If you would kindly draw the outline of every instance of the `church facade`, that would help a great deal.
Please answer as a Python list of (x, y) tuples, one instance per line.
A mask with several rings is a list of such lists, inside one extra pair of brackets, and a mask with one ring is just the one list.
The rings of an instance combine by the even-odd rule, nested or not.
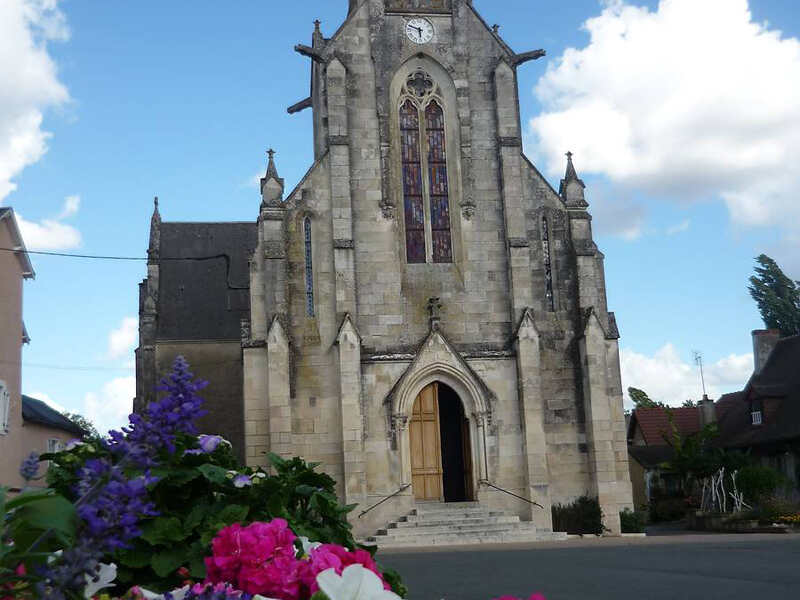
[(151, 223), (148, 276), (140, 286), (140, 346), (137, 350), (137, 409), (153, 398), (155, 384), (177, 354), (185, 355), (198, 375), (210, 381), (204, 430), (225, 434), (249, 465), (267, 465), (266, 452), (316, 461), (337, 480), (342, 501), (368, 507), (400, 491), (356, 523), (358, 533), (368, 533), (424, 502), (472, 500), (520, 515), (545, 530), (552, 529), (551, 506), (588, 493), (599, 498), (609, 530), (619, 533), (619, 510), (632, 506), (616, 323), (606, 304), (604, 257), (595, 244), (583, 184), (568, 156), (565, 178), (556, 192), (523, 154), (516, 71), (525, 62), (542, 56), (542, 51), (516, 53), (483, 21), (469, 0), (350, 0), (348, 18), (331, 38), (324, 37), (317, 23), (310, 45), (295, 48), (311, 60), (311, 96), (288, 110), (313, 110), (315, 162), (298, 185), (287, 193), (272, 154), (261, 185), (261, 210), (253, 223), (163, 223), (157, 205)]

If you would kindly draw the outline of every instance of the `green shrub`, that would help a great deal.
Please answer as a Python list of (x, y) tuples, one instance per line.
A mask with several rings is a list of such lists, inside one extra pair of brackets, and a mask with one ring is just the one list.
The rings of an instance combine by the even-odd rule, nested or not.
[[(228, 445), (222, 444), (210, 454), (193, 454), (183, 452), (194, 443), (194, 437), (178, 436), (175, 453), (161, 457), (160, 463), (151, 473), (160, 479), (150, 492), (150, 499), (155, 503), (159, 516), (142, 522), (142, 533), (130, 549), (118, 552), (107, 558), (118, 565), (118, 581), (122, 586), (136, 584), (159, 592), (180, 586), (181, 579), (176, 572), (181, 567), (188, 568), (192, 577), (201, 580), (206, 576), (204, 558), (208, 554), (211, 541), (219, 530), (231, 524), (284, 518), (298, 536), (353, 548), (357, 546), (346, 518), (354, 506), (340, 506), (335, 491), (335, 482), (331, 477), (315, 470), (318, 465), (295, 458), (288, 461), (271, 454), (274, 475), (238, 466)], [(103, 457), (114, 460), (112, 456), (101, 444), (89, 443), (72, 450), (45, 456), (53, 462), (48, 475), (50, 486), (70, 500), (75, 501), (74, 489), (78, 472), (87, 460)], [(245, 484), (233, 482), (235, 475), (244, 475)]]
[(575, 534), (602, 534), (606, 529), (603, 524), (603, 513), (597, 498), (582, 496), (570, 504), (565, 505), (557, 504), (552, 507), (553, 525), (553, 530)]
[(688, 509), (688, 504), (686, 499), (681, 497), (666, 497), (653, 500), (650, 505), (650, 518), (651, 522), (667, 522), (680, 520), (686, 516)]
[(745, 502), (750, 504), (759, 503), (763, 499), (775, 494), (775, 492), (786, 487), (788, 483), (785, 477), (778, 471), (769, 467), (757, 465), (752, 465), (744, 467), (738, 471), (736, 478), (737, 487), (744, 495)]
[(645, 513), (630, 511), (632, 510), (626, 508), (626, 509), (620, 512), (621, 529), (622, 533), (645, 533), (646, 517)]

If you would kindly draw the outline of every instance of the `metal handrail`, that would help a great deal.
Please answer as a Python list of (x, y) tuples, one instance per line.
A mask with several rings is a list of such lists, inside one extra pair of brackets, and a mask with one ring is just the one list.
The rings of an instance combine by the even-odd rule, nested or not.
[(544, 508), (541, 504), (518, 495), (497, 486), (486, 480), (480, 482), (486, 485), (497, 490), (524, 501), (530, 504), (538, 507), (544, 510)]
[(390, 495), (386, 497), (377, 503), (363, 511), (359, 514), (358, 518), (361, 518), (368, 513), (379, 506), (391, 499), (400, 494), (407, 489), (411, 487), (411, 483), (405, 485), (400, 487), (397, 491)]

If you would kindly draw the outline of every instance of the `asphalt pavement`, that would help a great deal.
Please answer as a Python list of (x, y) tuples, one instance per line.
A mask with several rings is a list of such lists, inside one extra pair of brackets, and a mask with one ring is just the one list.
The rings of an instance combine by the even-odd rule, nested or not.
[(534, 592), (540, 592), (549, 600), (800, 600), (800, 535), (755, 534), (747, 535), (689, 535), (640, 538), (590, 538), (540, 544), (439, 548), (381, 552), (378, 561), (399, 571), (410, 590), (409, 600), (491, 600), (506, 594), (526, 599)]

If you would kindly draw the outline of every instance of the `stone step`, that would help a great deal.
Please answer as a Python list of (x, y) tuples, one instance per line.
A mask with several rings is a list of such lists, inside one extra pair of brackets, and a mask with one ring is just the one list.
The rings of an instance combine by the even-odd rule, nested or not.
[(391, 528), (379, 530), (378, 534), (383, 535), (397, 539), (405, 537), (414, 538), (420, 538), (420, 536), (433, 536), (450, 532), (455, 534), (460, 533), (473, 533), (478, 534), (500, 532), (527, 531), (530, 529), (522, 523), (490, 524), (460, 525), (449, 525), (433, 527), (411, 528)]
[(422, 518), (439, 518), (443, 517), (452, 518), (467, 518), (471, 516), (489, 515), (491, 513), (484, 508), (465, 508), (446, 511), (442, 510), (420, 512), (418, 509), (413, 510), (410, 516), (416, 516)]
[(486, 510), (486, 508), (477, 502), (458, 502), (448, 503), (433, 502), (429, 503), (417, 503), (414, 511), (418, 514), (433, 512), (461, 511), (464, 510), (468, 511), (473, 510)]
[(422, 538), (418, 536), (401, 539), (394, 539), (384, 536), (374, 536), (368, 541), (377, 545), (379, 549), (398, 548), (408, 548), (428, 546), (446, 546), (492, 544), (534, 542), (555, 541), (566, 540), (566, 535), (547, 532), (529, 531), (531, 532), (508, 532), (484, 534), (441, 534)]
[(520, 522), (519, 517), (515, 515), (494, 514), (490, 516), (478, 516), (466, 518), (443, 518), (418, 519), (401, 521), (391, 524), (388, 528), (421, 528), (462, 524), (466, 525), (471, 524), (517, 523)]

